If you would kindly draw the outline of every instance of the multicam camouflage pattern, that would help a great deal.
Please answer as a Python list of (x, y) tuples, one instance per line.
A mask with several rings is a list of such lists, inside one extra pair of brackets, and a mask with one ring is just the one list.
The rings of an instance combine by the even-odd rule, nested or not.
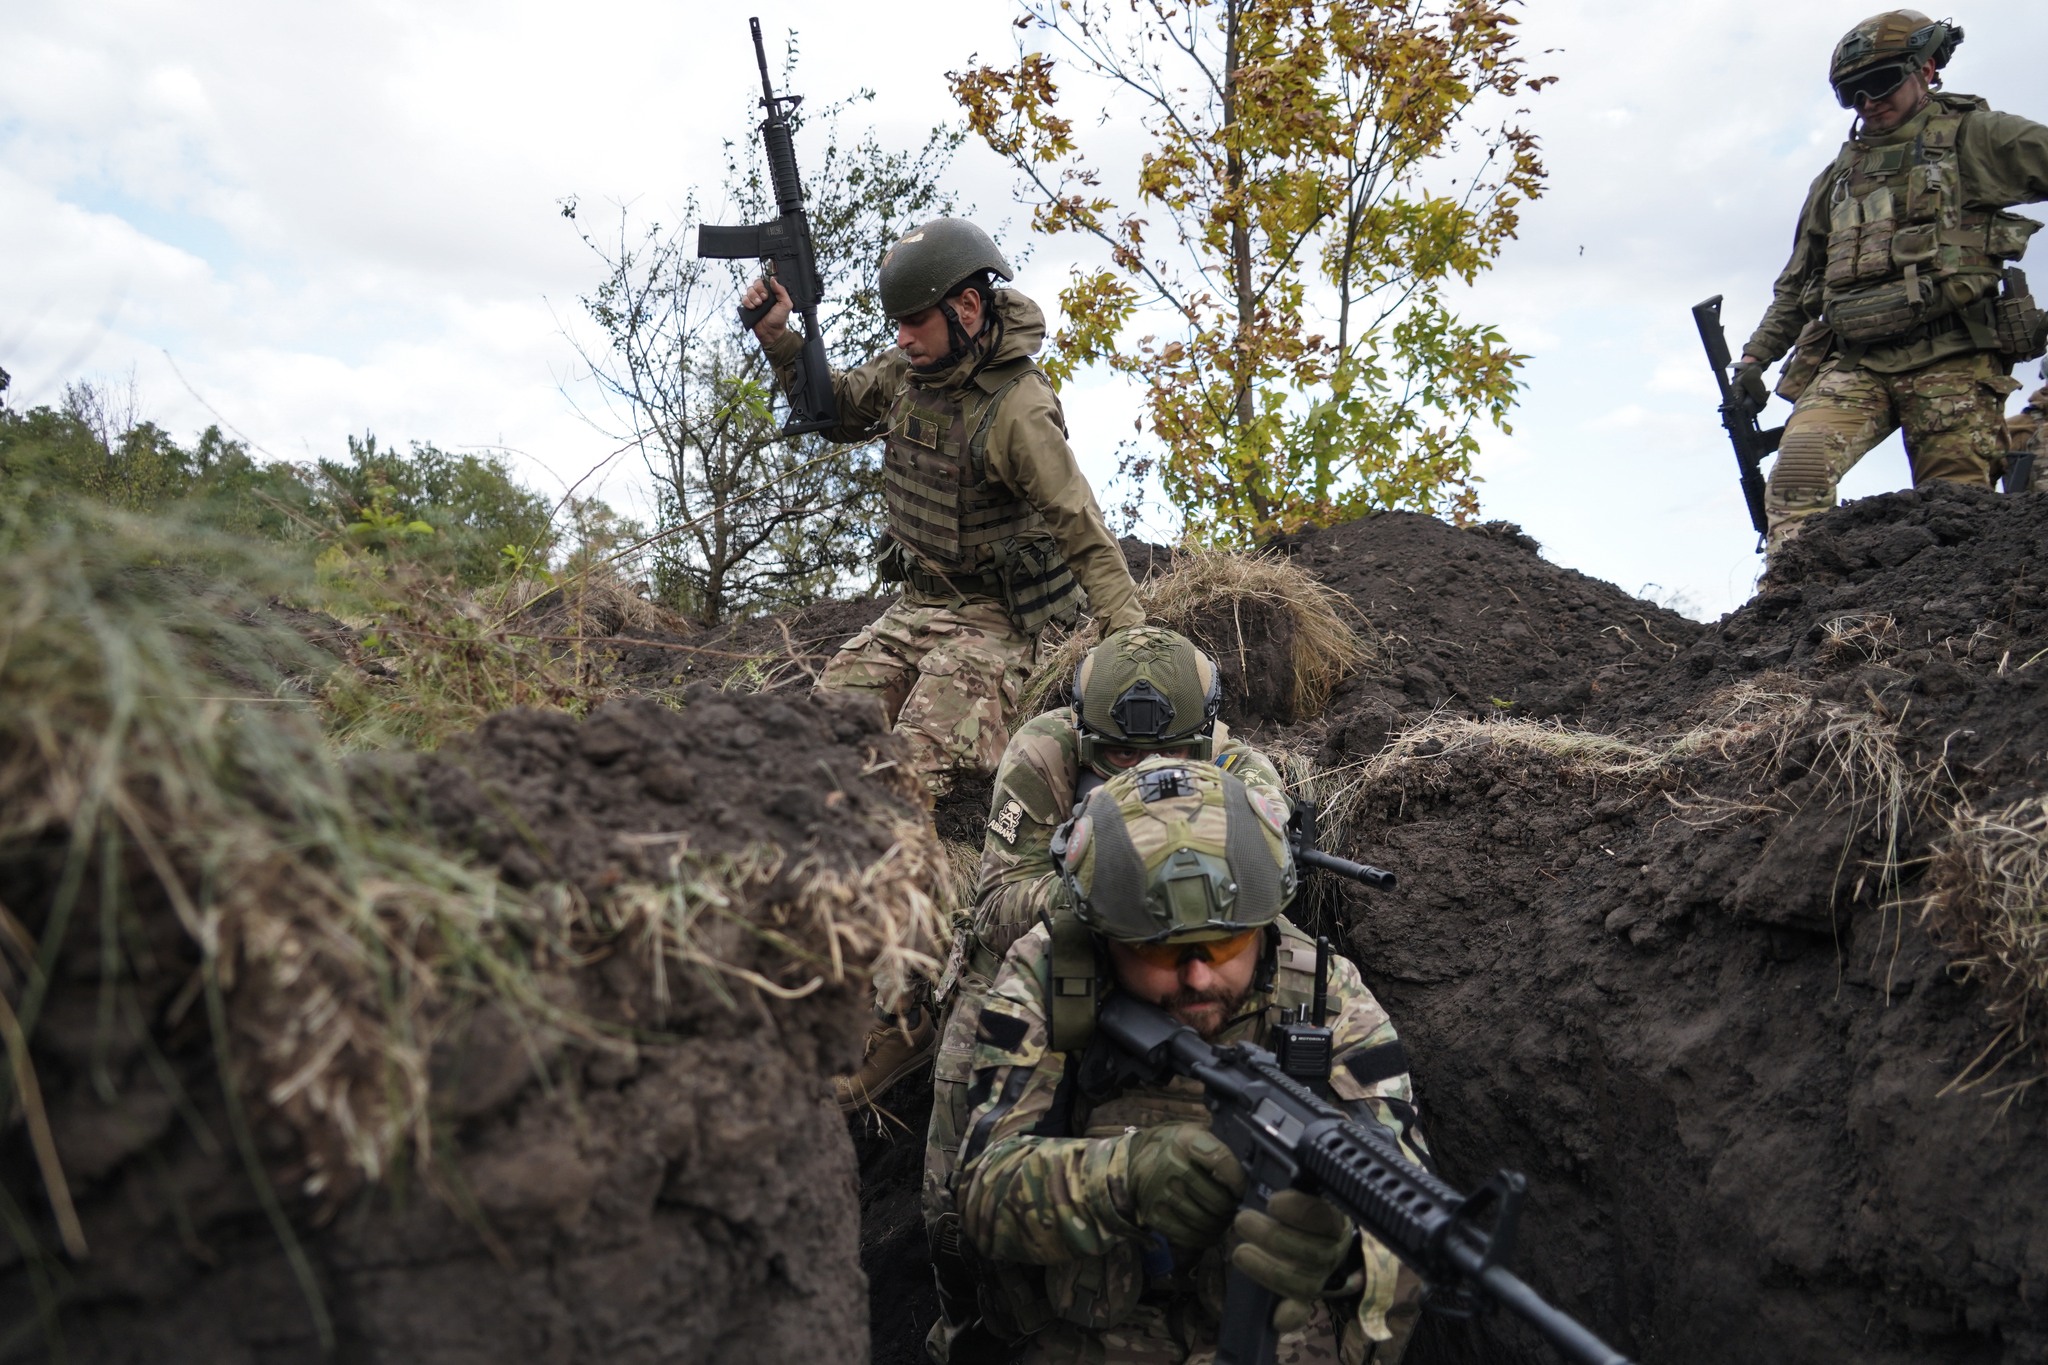
[[(1018, 727), (997, 771), (976, 891), (973, 964), (984, 978), (991, 978), (1012, 944), (1051, 909), (1059, 884), (1049, 847), (1054, 829), (1071, 816), (1081, 776), (1075, 712), (1069, 707), (1040, 714)], [(1279, 796), (1285, 789), (1276, 768), (1262, 753), (1230, 737), (1227, 726), (1218, 721), (1214, 728), (1214, 761), (1250, 786)]]
[[(1071, 708), (1059, 708), (1025, 721), (1013, 735), (997, 773), (971, 923), (957, 926), (945, 1021), (934, 1069), (934, 1103), (928, 1131), (923, 1188), (924, 1216), (935, 1243), (952, 1236), (952, 1177), (970, 1106), (968, 1101), (980, 1008), (1011, 945), (1049, 914), (1061, 888), (1050, 850), (1051, 834), (1072, 812), (1081, 776), (1075, 715)], [(1249, 785), (1279, 798), (1284, 790), (1276, 768), (1262, 753), (1232, 738), (1226, 725), (1218, 721), (1212, 730), (1215, 761)]]
[(907, 595), (839, 649), (817, 682), (821, 689), (864, 692), (877, 697), (911, 751), (911, 767), (935, 795), (942, 793), (958, 771), (994, 772), (1008, 744), (1008, 721), (1014, 716), (1020, 691), (1037, 657), (1037, 640), (1018, 631), (1001, 604), (976, 600), (954, 605), (919, 603)]
[[(1041, 926), (1018, 940), (982, 1008), (970, 1065), (972, 1106), (957, 1184), (962, 1232), (989, 1263), (982, 1305), (991, 1319), (1032, 1335), (1032, 1360), (1157, 1362), (1174, 1365), (1212, 1359), (1221, 1295), (1224, 1249), (1217, 1245), (1148, 1278), (1144, 1261), (1150, 1234), (1138, 1225), (1127, 1177), (1132, 1133), (1164, 1122), (1208, 1122), (1199, 1085), (1180, 1077), (1163, 1086), (1131, 1088), (1095, 1102), (1078, 1095), (1065, 1123), (1052, 1110), (1067, 1067), (1077, 1059), (1048, 1050), (1044, 994), (1050, 966), (1050, 934)], [(1331, 1085), (1338, 1102), (1389, 1127), (1417, 1160), (1426, 1151), (1395, 1029), (1347, 960), (1332, 961), (1329, 984), (1336, 1058)], [(1383, 1246), (1364, 1237), (1361, 1292), (1334, 1302), (1332, 1312), (1282, 1339), (1282, 1360), (1385, 1364), (1397, 1360), (1414, 1325), (1417, 1287)], [(1217, 1042), (1266, 1041), (1284, 1003), (1278, 990), (1254, 995)], [(1313, 947), (1284, 917), (1275, 924), (1276, 951), (1298, 971), (1304, 955), (1312, 963)], [(1042, 1126), (1075, 1136), (1041, 1136)]]
[(1261, 926), (1274, 920), (1294, 893), (1296, 873), (1286, 834), (1289, 805), (1282, 794), (1248, 786), (1216, 764), (1158, 755), (1144, 760), (1088, 797), (1067, 834), (1061, 873), (1080, 921), (1102, 934), (1128, 941), (1180, 941)]
[(1975, 352), (1901, 374), (1881, 374), (1831, 360), (1798, 400), (1789, 419), (1767, 487), (1770, 549), (1774, 551), (1794, 537), (1804, 520), (1835, 505), (1838, 482), (1864, 454), (1902, 426), (1915, 487), (1942, 480), (1989, 488), (2007, 453), (2006, 400), (2019, 386), (1990, 355)]
[(2030, 452), (2036, 456), (2036, 466), (2048, 462), (2048, 384), (2044, 384), (2029, 397), (2021, 412), (2007, 419), (2008, 448), (2011, 453)]
[[(1858, 23), (1839, 40), (1831, 55), (1829, 71), (1830, 84), (1838, 86), (1848, 77), (1880, 65), (1921, 62), (1932, 56), (1946, 32), (1936, 35), (1928, 32), (1936, 26), (1927, 15), (1911, 9), (1899, 9), (1874, 15)], [(1913, 40), (1918, 35), (1927, 35), (1917, 47)]]

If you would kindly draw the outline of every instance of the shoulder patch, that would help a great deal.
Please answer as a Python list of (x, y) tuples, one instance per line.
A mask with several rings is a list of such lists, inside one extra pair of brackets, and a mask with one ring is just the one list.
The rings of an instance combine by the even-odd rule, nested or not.
[(989, 822), (989, 830), (1007, 843), (1015, 843), (1025, 811), (1022, 804), (1012, 796)]

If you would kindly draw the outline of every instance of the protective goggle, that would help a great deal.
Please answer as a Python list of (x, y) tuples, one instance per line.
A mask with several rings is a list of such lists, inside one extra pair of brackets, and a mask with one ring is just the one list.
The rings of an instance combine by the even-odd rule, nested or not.
[(1147, 965), (1164, 970), (1177, 970), (1187, 962), (1201, 957), (1213, 965), (1220, 965), (1240, 957), (1258, 944), (1263, 935), (1263, 928), (1252, 928), (1230, 937), (1199, 942), (1161, 943), (1126, 942), (1120, 945)]
[(1857, 73), (1845, 79), (1836, 89), (1838, 101), (1843, 108), (1855, 108), (1859, 103), (1881, 101), (1898, 90), (1913, 68), (1902, 64), (1893, 66), (1881, 66)]

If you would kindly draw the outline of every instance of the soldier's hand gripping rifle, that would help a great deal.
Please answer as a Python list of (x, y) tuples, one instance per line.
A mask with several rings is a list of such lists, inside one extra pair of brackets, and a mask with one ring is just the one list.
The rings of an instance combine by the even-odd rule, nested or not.
[(1741, 487), (1761, 549), (1767, 530), (1764, 477), (1761, 471), (1761, 460), (1777, 450), (1785, 428), (1761, 429), (1758, 419), (1770, 400), (1759, 369), (1753, 368), (1741, 372), (1740, 378), (1731, 378), (1731, 359), (1720, 318), (1722, 296), (1716, 295), (1693, 307), (1692, 313), (1715, 374), (1721, 395), (1720, 415), (1733, 445), (1738, 462)]
[[(801, 103), (802, 96), (777, 96), (773, 91), (758, 18), (751, 18), (750, 25), (761, 78), (766, 115), (760, 127), (778, 210), (777, 218), (754, 226), (699, 225), (697, 255), (704, 259), (761, 259), (765, 276), (779, 282), (790, 297), (792, 311), (803, 316), (804, 342), (789, 398), (791, 407), (782, 432), (786, 436), (821, 430), (837, 425), (837, 413), (817, 310), (823, 295), (793, 147), (789, 111)], [(777, 303), (771, 288), (768, 298), (755, 308), (740, 307), (741, 321), (751, 329)]]
[[(1527, 1181), (1505, 1171), (1465, 1197), (1406, 1158), (1387, 1129), (1346, 1116), (1284, 1072), (1272, 1052), (1244, 1042), (1218, 1049), (1162, 1011), (1118, 992), (1101, 1005), (1096, 1028), (1123, 1052), (1146, 1084), (1180, 1074), (1204, 1085), (1214, 1133), (1235, 1153), (1248, 1176), (1243, 1208), (1263, 1209), (1277, 1192), (1294, 1187), (1323, 1198), (1415, 1270), (1430, 1287), (1429, 1308), (1463, 1316), (1497, 1302), (1532, 1325), (1568, 1360), (1586, 1365), (1627, 1365), (1631, 1363), (1505, 1268)], [(1216, 1365), (1271, 1365), (1275, 1358), (1274, 1295), (1233, 1266), (1227, 1278)]]

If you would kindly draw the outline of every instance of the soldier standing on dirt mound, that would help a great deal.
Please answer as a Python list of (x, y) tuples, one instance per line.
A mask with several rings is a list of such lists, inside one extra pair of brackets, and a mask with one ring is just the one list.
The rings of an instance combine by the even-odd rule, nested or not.
[(2002, 268), (2021, 257), (2037, 222), (2004, 209), (2048, 198), (2048, 127), (1991, 109), (1978, 97), (1941, 93), (1939, 73), (1963, 38), (1962, 29), (1911, 10), (1895, 10), (1862, 21), (1840, 40), (1831, 59), (1829, 79), (1842, 107), (1856, 110), (1858, 122), (1831, 165), (1813, 182), (1799, 217), (1792, 257), (1775, 283), (1775, 297), (1736, 368), (1762, 368), (1797, 345), (1775, 391), (1795, 403), (1767, 486), (1768, 551), (1774, 553), (1796, 535), (1804, 519), (1835, 505), (1838, 480), (1872, 447), (1901, 426), (1916, 487), (1935, 480), (1990, 486), (2007, 452), (2004, 403), (2019, 386), (2009, 375), (2014, 362), (2041, 355), (2042, 315), (2009, 276), (2000, 295)]
[[(980, 1009), (1006, 953), (1023, 934), (1049, 917), (1064, 893), (1050, 845), (1056, 828), (1103, 783), (1151, 756), (1211, 763), (1285, 804), (1281, 779), (1269, 758), (1234, 738), (1218, 716), (1222, 691), (1215, 663), (1183, 635), (1149, 624), (1117, 633), (1090, 649), (1076, 669), (1072, 689), (1075, 705), (1047, 711), (1018, 727), (998, 769), (980, 867), (973, 923), (957, 935), (940, 993), (947, 1006), (938, 1053), (924, 1177), (924, 1211), (945, 1318), (933, 1332), (935, 1358), (944, 1359), (944, 1344), (970, 1331), (978, 1315), (972, 1269), (962, 1260), (952, 1181), (969, 1108), (970, 1072)], [(923, 1058), (907, 1056), (899, 1077)]]
[[(1176, 1364), (1215, 1348), (1225, 1266), (1236, 1267), (1283, 1299), (1275, 1315), (1282, 1362), (1398, 1361), (1416, 1318), (1419, 1284), (1385, 1249), (1320, 1200), (1294, 1190), (1275, 1195), (1265, 1213), (1238, 1210), (1246, 1175), (1211, 1127), (1199, 1084), (1180, 1079), (1149, 1086), (1122, 1079), (1091, 1032), (1098, 994), (1069, 989), (1078, 979), (1158, 1005), (1210, 1041), (1267, 1043), (1282, 1014), (1313, 994), (1314, 945), (1281, 915), (1297, 884), (1281, 794), (1209, 763), (1153, 756), (1099, 788), (1052, 844), (1064, 895), (1051, 923), (1032, 928), (1013, 945), (982, 1008), (972, 1063), (974, 1101), (957, 1179), (960, 1227), (978, 1271), (985, 1334), (1024, 1345), (1023, 1361)], [(1402, 1047), (1388, 1018), (1347, 961), (1337, 958), (1328, 981), (1335, 1035), (1329, 1099), (1392, 1131), (1416, 1160), (1426, 1159)]]
[[(1003, 752), (1019, 689), (1035, 661), (1038, 636), (1047, 624), (1072, 625), (1086, 602), (1106, 632), (1142, 622), (1134, 581), (1068, 445), (1062, 411), (1049, 382), (1032, 360), (1045, 336), (1044, 314), (1030, 299), (992, 284), (1013, 274), (987, 233), (965, 220), (937, 219), (904, 236), (883, 258), (878, 278), (882, 306), (897, 325), (897, 348), (831, 380), (840, 424), (822, 434), (845, 443), (883, 438), (887, 528), (878, 562), (883, 580), (902, 584), (901, 597), (830, 660), (818, 686), (868, 692), (882, 702), (928, 788), (940, 793), (956, 769), (992, 772)], [(785, 387), (791, 386), (802, 340), (787, 328), (790, 299), (778, 281), (756, 280), (742, 296), (746, 308), (776, 298), (754, 330)]]
[[(883, 438), (886, 518), (878, 566), (883, 580), (903, 585), (897, 601), (831, 658), (817, 686), (876, 696), (910, 750), (912, 768), (936, 797), (959, 769), (993, 772), (1004, 751), (1020, 688), (1036, 662), (1039, 634), (1049, 624), (1073, 625), (1085, 600), (1105, 633), (1141, 623), (1144, 617), (1127, 564), (1068, 445), (1062, 410), (1049, 382), (1032, 360), (1045, 337), (1044, 313), (1031, 299), (993, 284), (1013, 274), (988, 234), (967, 221), (941, 218), (908, 233), (882, 257), (878, 283), (882, 306), (897, 325), (897, 348), (831, 379), (840, 424), (822, 434), (845, 443)], [(928, 1054), (937, 1029), (914, 1000), (877, 998), (877, 1018), (860, 1071), (836, 1087), (843, 1109), (866, 1102)], [(792, 388), (802, 340), (787, 327), (791, 301), (780, 283), (762, 278), (745, 290), (743, 307), (775, 301), (753, 330), (786, 389)]]

